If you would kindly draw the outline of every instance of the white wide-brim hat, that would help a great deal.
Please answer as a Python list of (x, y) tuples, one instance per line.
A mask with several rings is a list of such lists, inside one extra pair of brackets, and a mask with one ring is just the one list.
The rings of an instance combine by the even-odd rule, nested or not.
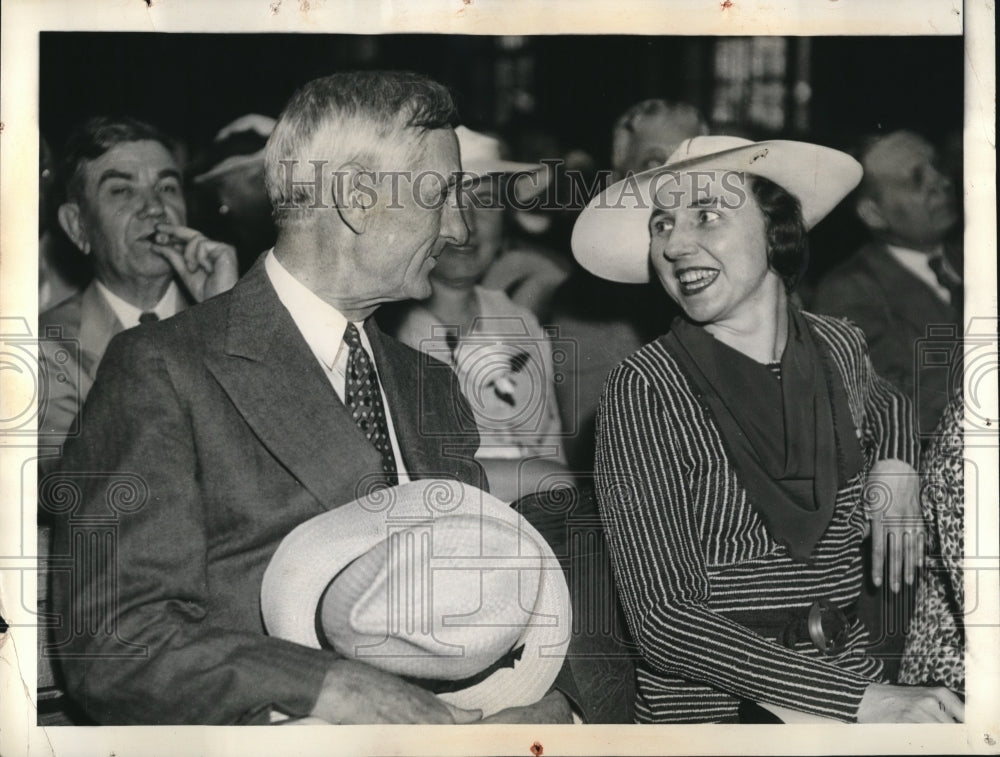
[(726, 136), (701, 136), (684, 140), (663, 166), (636, 174), (612, 185), (590, 201), (576, 221), (571, 240), (573, 254), (583, 267), (601, 278), (623, 283), (643, 283), (650, 280), (648, 222), (654, 206), (654, 194), (663, 188), (672, 175), (706, 171), (739, 172), (763, 177), (780, 186), (799, 200), (806, 228), (810, 229), (823, 218), (860, 182), (863, 172), (861, 165), (847, 154), (830, 148), (803, 142), (780, 140), (757, 142)]
[(569, 594), (562, 568), (547, 542), (519, 513), (482, 490), (450, 480), (428, 479), (380, 490), (304, 522), (284, 538), (266, 569), (261, 588), (262, 615), (269, 634), (313, 648), (322, 647), (318, 632), (340, 654), (421, 683), (434, 681), (439, 698), (461, 708), (482, 710), (485, 716), (510, 707), (534, 704), (548, 692), (562, 667), (570, 637), (572, 619)]

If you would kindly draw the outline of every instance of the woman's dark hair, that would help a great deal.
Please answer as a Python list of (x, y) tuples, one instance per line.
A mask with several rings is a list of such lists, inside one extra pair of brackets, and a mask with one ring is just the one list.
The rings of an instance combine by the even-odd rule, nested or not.
[(764, 217), (769, 266), (784, 280), (787, 291), (792, 291), (804, 272), (808, 261), (807, 231), (803, 217), (799, 200), (793, 195), (772, 181), (757, 175), (748, 175), (752, 193)]

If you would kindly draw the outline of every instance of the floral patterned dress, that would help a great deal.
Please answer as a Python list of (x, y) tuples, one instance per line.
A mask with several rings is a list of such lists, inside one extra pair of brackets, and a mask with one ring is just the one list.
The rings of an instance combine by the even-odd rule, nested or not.
[(900, 683), (944, 685), (958, 692), (964, 692), (965, 675), (964, 664), (965, 636), (962, 620), (964, 598), (962, 565), (964, 529), (963, 517), (964, 495), (963, 436), (962, 426), (963, 410), (962, 398), (958, 394), (949, 404), (926, 452), (921, 469), (923, 480), (921, 502), (929, 534), (928, 567), (919, 585), (914, 616), (909, 631), (899, 676)]

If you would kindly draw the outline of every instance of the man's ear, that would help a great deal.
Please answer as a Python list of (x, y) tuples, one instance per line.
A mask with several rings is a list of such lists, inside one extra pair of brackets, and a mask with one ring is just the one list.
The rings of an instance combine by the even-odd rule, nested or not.
[(342, 165), (334, 174), (332, 190), (335, 206), (343, 222), (356, 234), (364, 234), (373, 217), (378, 199), (378, 190), (375, 172), (356, 162), (350, 162)]
[(862, 197), (857, 201), (856, 208), (856, 212), (861, 221), (869, 228), (878, 231), (884, 230), (889, 226), (882, 211), (877, 202), (870, 197)]
[(90, 254), (91, 246), (87, 238), (80, 208), (78, 204), (73, 202), (67, 202), (60, 206), (57, 213), (58, 221), (62, 229), (75, 245), (85, 254)]

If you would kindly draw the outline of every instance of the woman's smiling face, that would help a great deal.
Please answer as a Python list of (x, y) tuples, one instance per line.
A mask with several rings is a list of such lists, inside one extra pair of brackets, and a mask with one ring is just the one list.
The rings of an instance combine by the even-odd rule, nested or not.
[(743, 317), (768, 298), (773, 287), (764, 285), (770, 276), (780, 283), (779, 276), (769, 268), (764, 217), (751, 191), (750, 178), (729, 172), (705, 172), (696, 175), (679, 174), (678, 181), (663, 185), (658, 193), (658, 202), (649, 219), (650, 259), (654, 270), (667, 292), (693, 321), (704, 324), (715, 324)]

